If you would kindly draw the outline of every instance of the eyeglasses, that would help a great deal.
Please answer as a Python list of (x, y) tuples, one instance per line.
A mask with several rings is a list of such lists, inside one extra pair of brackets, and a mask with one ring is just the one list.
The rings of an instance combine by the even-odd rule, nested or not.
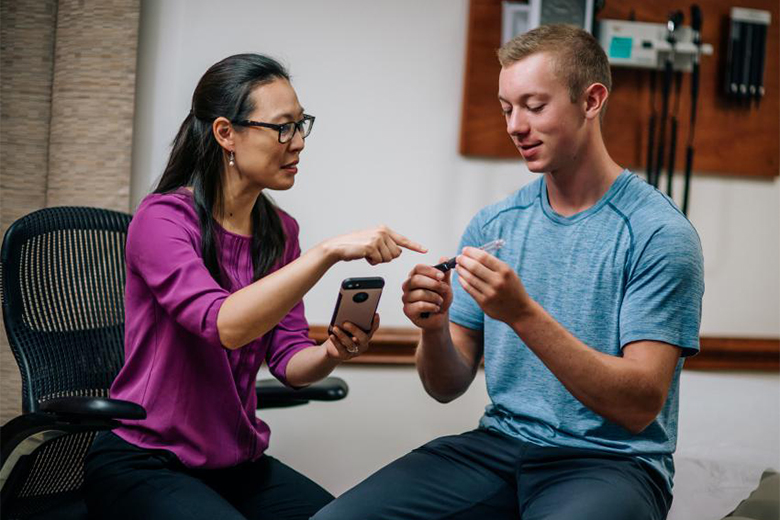
[(273, 129), (278, 131), (278, 142), (283, 144), (292, 140), (296, 130), (301, 133), (301, 137), (305, 139), (310, 133), (312, 129), (315, 117), (310, 115), (304, 114), (303, 118), (299, 121), (280, 124), (276, 124), (247, 120), (239, 121), (232, 123), (239, 126), (256, 127), (261, 127)]

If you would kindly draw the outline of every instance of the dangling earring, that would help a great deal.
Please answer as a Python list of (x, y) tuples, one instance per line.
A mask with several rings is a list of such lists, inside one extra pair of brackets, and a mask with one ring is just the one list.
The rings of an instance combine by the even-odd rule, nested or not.
[(229, 164), (231, 167), (235, 166), (235, 161), (234, 152), (232, 151), (230, 151), (229, 156)]

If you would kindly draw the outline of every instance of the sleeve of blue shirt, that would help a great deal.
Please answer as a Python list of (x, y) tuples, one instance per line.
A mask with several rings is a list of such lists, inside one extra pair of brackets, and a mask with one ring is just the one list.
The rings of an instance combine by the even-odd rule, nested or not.
[[(453, 269), (452, 275), (453, 301), (450, 308), (450, 321), (467, 328), (475, 330), (483, 330), (484, 326), (484, 314), (482, 310), (473, 298), (463, 289), (458, 280), (457, 274)], [(470, 222), (462, 236), (457, 253), (460, 254), (463, 248), (468, 246), (479, 247), (485, 243), (483, 234), (482, 233), (481, 218), (482, 213), (480, 212)]]
[(687, 220), (680, 219), (666, 223), (644, 236), (638, 232), (631, 256), (628, 261), (626, 286), (620, 313), (620, 336), (621, 348), (629, 343), (642, 340), (659, 341), (681, 347), (683, 357), (696, 354), (699, 350), (699, 331), (702, 297), (704, 289), (703, 268), (703, 258), (699, 237)]

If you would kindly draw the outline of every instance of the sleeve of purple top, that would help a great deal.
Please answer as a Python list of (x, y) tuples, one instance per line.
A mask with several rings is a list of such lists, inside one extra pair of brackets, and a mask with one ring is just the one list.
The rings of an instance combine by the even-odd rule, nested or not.
[[(266, 359), (270, 372), (282, 383), (287, 384), (286, 369), (290, 360), (295, 354), (304, 349), (312, 346), (316, 343), (309, 337), (309, 326), (304, 314), (304, 303), (300, 300), (279, 323), (274, 329), (273, 337), (266, 355)], [(298, 225), (293, 218), (283, 214), (287, 236), (287, 249), (285, 253), (285, 265), (297, 259), (301, 253), (298, 238)]]
[(199, 236), (195, 236), (183, 223), (191, 220), (187, 203), (175, 197), (160, 197), (142, 206), (132, 219), (127, 238), (126, 253), (128, 267), (141, 276), (159, 304), (172, 319), (191, 333), (201, 337), (210, 344), (221, 347), (216, 321), (219, 309), (230, 293), (219, 285), (210, 275), (199, 253)]

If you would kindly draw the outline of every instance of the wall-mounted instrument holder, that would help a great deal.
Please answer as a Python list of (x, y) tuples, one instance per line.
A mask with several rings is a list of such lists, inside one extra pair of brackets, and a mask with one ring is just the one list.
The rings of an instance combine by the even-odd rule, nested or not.
[(771, 13), (767, 11), (733, 7), (730, 12), (730, 29), (727, 58), (725, 68), (724, 92), (728, 97), (745, 101), (757, 101), (765, 95), (764, 80), (764, 72), (766, 57), (767, 32), (771, 21)]
[(610, 64), (614, 66), (632, 67), (663, 70), (667, 57), (671, 55), (674, 71), (692, 72), (694, 59), (700, 55), (710, 55), (714, 52), (712, 45), (704, 43), (697, 45), (698, 32), (693, 30), (690, 26), (678, 26), (672, 27), (668, 24), (638, 22), (606, 19), (598, 22), (598, 39), (607, 54)]

